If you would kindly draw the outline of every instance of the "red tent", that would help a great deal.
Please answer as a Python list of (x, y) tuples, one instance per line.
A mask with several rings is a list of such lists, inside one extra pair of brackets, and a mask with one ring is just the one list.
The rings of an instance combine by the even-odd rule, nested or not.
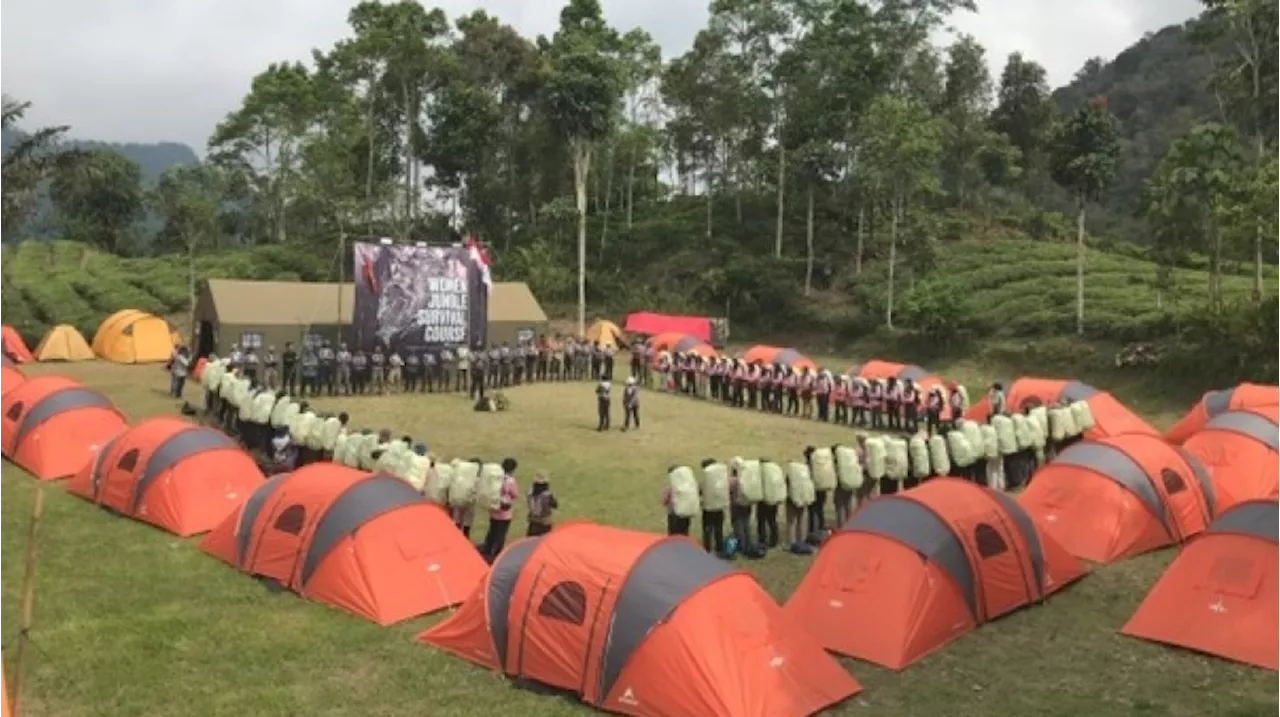
[(1086, 568), (1060, 545), (1009, 496), (968, 481), (941, 477), (899, 494), (881, 496), (863, 505), (823, 546), (784, 609), (830, 650), (894, 669), (903, 669), (980, 625), (1029, 604), (1036, 603), (1086, 574)]
[(807, 369), (811, 371), (818, 371), (818, 365), (813, 361), (796, 350), (791, 348), (782, 348), (765, 345), (756, 345), (746, 351), (742, 358), (746, 363), (777, 364), (799, 371)]
[(11, 362), (6, 359), (2, 366), (0, 364), (0, 396), (16, 388), (26, 381), (26, 376)]
[(1275, 671), (1280, 668), (1276, 647), (1280, 641), (1278, 583), (1277, 523), (1280, 516), (1275, 499), (1243, 502), (1219, 517), (1203, 534), (1187, 544), (1157, 582), (1121, 632), (1132, 636), (1191, 649)]
[[(1091, 409), (1096, 425), (1085, 434), (1086, 438), (1096, 439), (1127, 433), (1144, 433), (1152, 435), (1160, 435), (1147, 422), (1125, 406), (1110, 394), (1076, 380), (1033, 378), (1025, 377), (1005, 386), (1006, 403), (1010, 410), (1020, 411), (1027, 406), (1086, 401)], [(966, 418), (985, 422), (991, 409), (986, 395), (976, 401), (966, 413)]]
[[(852, 365), (848, 371), (848, 376), (869, 379), (881, 379), (896, 378), (902, 381), (910, 380), (916, 385), (923, 396), (935, 387), (944, 388), (944, 398), (947, 387), (944, 380), (919, 366), (915, 365), (873, 359), (863, 363)], [(950, 401), (944, 401), (943, 417), (950, 417)]]
[(253, 458), (223, 433), (211, 428), (197, 426), (175, 417), (157, 417), (145, 420), (113, 438), (68, 482), (67, 491), (112, 510), (184, 537), (212, 530), (242, 503), (263, 482), (263, 476)]
[(1256, 407), (1280, 405), (1280, 386), (1243, 383), (1233, 388), (1208, 392), (1191, 408), (1164, 437), (1171, 443), (1180, 444), (1202, 429), (1213, 418), (1228, 411)]
[(1280, 407), (1270, 405), (1230, 411), (1215, 416), (1198, 432), (1186, 440), (1182, 446), (1186, 453), (1196, 458), (1207, 470), (1217, 497), (1220, 512), (1243, 500), (1262, 498), (1276, 498), (1280, 490)]
[(16, 363), (34, 362), (34, 357), (22, 338), (12, 326), (3, 324), (0, 328), (0, 346), (3, 350), (3, 354)]
[(270, 580), (301, 595), (386, 626), (459, 603), (483, 577), (487, 567), (475, 548), (454, 525), (449, 515), (398, 478), (383, 474), (372, 475), (331, 463), (316, 463), (267, 480), (199, 544), (200, 549), (251, 575)]
[(624, 329), (630, 334), (642, 334), (652, 336), (665, 333), (678, 333), (693, 336), (705, 342), (711, 342), (711, 319), (704, 317), (669, 315), (646, 312), (637, 312), (627, 315)]
[(522, 540), (509, 547), (454, 615), (421, 633), (419, 640), (494, 671), (576, 693), (587, 704), (609, 711), (641, 717), (796, 717), (812, 714), (859, 692), (859, 684), (782, 610), (751, 576), (706, 553), (686, 538), (666, 537), (581, 522), (562, 525), (546, 536)]
[(50, 375), (32, 378), (4, 393), (0, 401), (0, 440), (4, 456), (41, 480), (54, 480), (74, 475), (91, 459), (106, 442), (126, 428), (127, 422), (108, 398), (70, 378)]
[(673, 353), (693, 353), (706, 358), (716, 358), (719, 354), (715, 349), (704, 341), (694, 336), (672, 332), (658, 335), (651, 338), (649, 344), (657, 351), (667, 351)]

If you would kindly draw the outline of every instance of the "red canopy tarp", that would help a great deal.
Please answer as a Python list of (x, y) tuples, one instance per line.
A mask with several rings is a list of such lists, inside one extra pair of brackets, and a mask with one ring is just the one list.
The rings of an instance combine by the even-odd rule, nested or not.
[(705, 342), (711, 342), (711, 320), (706, 317), (668, 315), (648, 312), (637, 312), (627, 315), (624, 329), (629, 333), (653, 335), (670, 332), (676, 332), (693, 336)]

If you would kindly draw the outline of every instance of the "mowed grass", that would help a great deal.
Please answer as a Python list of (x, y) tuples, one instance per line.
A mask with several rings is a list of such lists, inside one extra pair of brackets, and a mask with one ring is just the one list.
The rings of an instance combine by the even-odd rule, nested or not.
[[(23, 714), (38, 717), (204, 715), (519, 715), (529, 717), (590, 713), (576, 702), (516, 688), (503, 678), (414, 642), (415, 635), (443, 614), (384, 629), (286, 593), (276, 594), (195, 549), (195, 541), (181, 541), (139, 523), (111, 516), (50, 484), (40, 534), (33, 639), (23, 692)], [(899, 675), (846, 659), (865, 691), (831, 714), (1020, 716), (1029, 715), (1263, 715), (1277, 712), (1275, 675), (1199, 655), (1123, 637), (1116, 632), (1172, 557), (1170, 549), (1100, 570), (1046, 602), (982, 627)], [(849, 437), (847, 429), (723, 408), (683, 398), (646, 394), (641, 432), (597, 434), (590, 384), (530, 385), (508, 391), (514, 407), (504, 414), (477, 414), (458, 396), (400, 396), (316, 401), (322, 408), (350, 411), (354, 427), (390, 428), (428, 442), (442, 456), (518, 457), (524, 482), (538, 469), (549, 470), (563, 506), (559, 519), (584, 518), (640, 530), (661, 531), (666, 523), (658, 502), (667, 465), (735, 454), (792, 457), (809, 443), (830, 443)], [(3, 468), (2, 540), (3, 648), (6, 667), (13, 667), (23, 553), (35, 481), (6, 462)], [(96, 365), (30, 367), (29, 373), (64, 372), (105, 391), (133, 420), (177, 409), (164, 394), (165, 375), (156, 367)], [(762, 561), (739, 561), (778, 599), (786, 598), (811, 560), (775, 552)], [(959, 372), (979, 377), (977, 367), (947, 366)]]

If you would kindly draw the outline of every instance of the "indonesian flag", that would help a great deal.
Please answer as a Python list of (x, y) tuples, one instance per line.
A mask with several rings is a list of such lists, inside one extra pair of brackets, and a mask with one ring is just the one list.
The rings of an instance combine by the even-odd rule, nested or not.
[(490, 267), (490, 259), (487, 249), (481, 245), (474, 235), (468, 234), (465, 239), (464, 243), (468, 250), (470, 260), (480, 268), (482, 280), (488, 292), (492, 292), (492, 279)]

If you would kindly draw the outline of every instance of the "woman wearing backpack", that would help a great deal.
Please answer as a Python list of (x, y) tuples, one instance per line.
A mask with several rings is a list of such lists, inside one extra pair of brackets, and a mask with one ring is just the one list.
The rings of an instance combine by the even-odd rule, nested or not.
[(668, 471), (668, 484), (662, 495), (662, 504), (667, 513), (667, 535), (672, 536), (676, 535), (689, 536), (692, 518), (700, 509), (697, 482), (689, 468), (682, 466), (669, 466)]

